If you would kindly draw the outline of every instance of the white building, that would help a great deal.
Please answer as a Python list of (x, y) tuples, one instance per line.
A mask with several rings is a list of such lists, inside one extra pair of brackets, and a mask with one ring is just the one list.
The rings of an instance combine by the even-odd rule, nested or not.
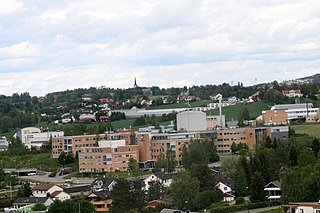
[(206, 130), (207, 127), (206, 122), (206, 113), (198, 111), (183, 111), (185, 112), (178, 113), (177, 116), (177, 130), (198, 131), (196, 130)]
[(172, 178), (177, 175), (176, 173), (172, 173), (156, 172), (156, 173), (149, 175), (144, 181), (145, 185), (144, 189), (147, 191), (149, 190), (150, 184), (152, 181), (156, 181), (162, 184), (163, 184), (164, 187), (168, 187), (170, 186), (172, 182)]
[(4, 151), (8, 149), (9, 144), (6, 137), (4, 136), (2, 137), (0, 137), (0, 151)]
[(273, 181), (266, 185), (264, 189), (267, 193), (267, 199), (270, 200), (276, 200), (281, 198), (281, 183), (277, 180), (275, 181)]
[(233, 196), (233, 191), (231, 187), (231, 184), (226, 182), (225, 183), (220, 181), (215, 187), (215, 188), (219, 189), (223, 192), (224, 200), (225, 201), (233, 201), (235, 198), (234, 194)]
[(60, 200), (62, 202), (66, 200), (67, 200), (71, 199), (71, 195), (63, 191), (56, 191), (52, 193), (51, 192), (50, 197), (54, 200)]
[(35, 147), (41, 147), (45, 145), (48, 145), (51, 137), (62, 137), (64, 136), (64, 132), (62, 131), (50, 131), (42, 132), (40, 128), (34, 127), (27, 127), (18, 131), (14, 136), (15, 137), (19, 137), (21, 140), (22, 144), (25, 144), (28, 148)]
[(282, 212), (295, 213), (320, 213), (320, 203), (318, 202), (288, 202), (290, 203), (286, 205), (282, 205)]
[(38, 184), (32, 188), (32, 193), (34, 197), (46, 197), (57, 191), (63, 191), (63, 188), (60, 187), (56, 185), (46, 184)]

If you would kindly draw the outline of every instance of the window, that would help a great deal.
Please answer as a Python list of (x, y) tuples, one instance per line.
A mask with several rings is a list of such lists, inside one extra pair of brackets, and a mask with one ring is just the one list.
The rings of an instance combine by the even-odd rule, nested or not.
[(304, 209), (300, 209), (300, 213), (304, 213)]

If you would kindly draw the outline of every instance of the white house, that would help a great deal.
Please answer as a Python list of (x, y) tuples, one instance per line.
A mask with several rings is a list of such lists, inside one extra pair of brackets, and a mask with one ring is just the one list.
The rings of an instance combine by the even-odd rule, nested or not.
[(47, 197), (51, 195), (53, 193), (57, 191), (63, 191), (63, 188), (60, 187), (55, 185), (47, 184), (38, 184), (32, 188), (32, 193), (34, 197)]
[(145, 185), (144, 189), (147, 190), (149, 189), (149, 186), (152, 181), (157, 181), (163, 184), (164, 187), (168, 187), (170, 186), (172, 182), (172, 178), (178, 174), (174, 173), (171, 173), (157, 172), (155, 173), (150, 175), (145, 179), (144, 180)]
[(57, 191), (53, 192), (50, 196), (53, 200), (59, 200), (63, 202), (63, 201), (71, 199), (71, 195), (63, 191)]
[(273, 181), (269, 183), (265, 186), (264, 191), (268, 192), (267, 193), (267, 199), (270, 200), (280, 199), (281, 197), (281, 183), (277, 180), (275, 181)]
[(233, 191), (231, 187), (231, 183), (227, 182), (224, 182), (220, 181), (215, 187), (215, 188), (220, 189), (223, 193), (224, 197), (224, 201), (233, 201), (235, 198), (234, 194), (233, 196)]
[(288, 202), (290, 203), (286, 205), (282, 205), (282, 212), (295, 213), (320, 213), (320, 203), (318, 202)]

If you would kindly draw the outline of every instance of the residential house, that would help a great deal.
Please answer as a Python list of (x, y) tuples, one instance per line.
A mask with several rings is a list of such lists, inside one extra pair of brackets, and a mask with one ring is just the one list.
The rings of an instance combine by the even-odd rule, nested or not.
[(261, 99), (261, 95), (260, 91), (255, 92), (257, 93), (252, 94), (249, 98), (250, 100), (254, 101), (254, 102), (262, 100)]
[(94, 180), (89, 187), (91, 192), (101, 191), (105, 190), (110, 191), (112, 191), (113, 187), (115, 184), (116, 183), (114, 178), (98, 178)]
[(280, 199), (281, 197), (281, 185), (280, 181), (276, 180), (277, 181), (273, 181), (269, 183), (265, 186), (264, 191), (268, 192), (267, 193), (267, 199), (269, 200), (273, 200)]
[(95, 191), (91, 193), (87, 196), (87, 200), (89, 200), (93, 205), (98, 213), (107, 212), (109, 211), (112, 204), (112, 200), (110, 197), (111, 192), (108, 190), (103, 190), (101, 191)]
[(71, 195), (63, 191), (56, 191), (52, 193), (51, 192), (50, 197), (54, 200), (59, 200), (63, 202), (63, 201), (71, 199)]
[(87, 200), (91, 200), (90, 201), (95, 207), (98, 213), (99, 212), (105, 212), (109, 211), (110, 208), (112, 203), (112, 199), (110, 197), (111, 191), (113, 190), (113, 186), (116, 184), (115, 179), (111, 178), (98, 178), (93, 181), (89, 187), (91, 192), (87, 197)]
[(17, 198), (13, 203), (13, 208), (15, 209), (19, 209), (19, 208), (34, 204), (38, 203), (42, 203), (43, 204), (47, 207), (51, 205), (53, 203), (53, 199), (52, 199), (49, 197), (19, 197), (21, 198)]
[(233, 188), (232, 190), (233, 183), (230, 181), (221, 181), (219, 182), (217, 183), (219, 184), (216, 184), (215, 188), (220, 189), (223, 193), (224, 197), (224, 201), (232, 201), (236, 198), (235, 197), (233, 194)]
[(148, 191), (150, 186), (149, 187), (150, 182), (155, 181), (157, 181), (161, 183), (164, 187), (168, 187), (170, 186), (172, 182), (172, 178), (178, 174), (176, 173), (171, 173), (157, 172), (155, 173), (150, 175), (146, 178), (144, 180), (145, 187), (143, 188), (147, 191)]
[(320, 213), (320, 203), (318, 202), (289, 202), (289, 204), (283, 205), (282, 206), (282, 212), (291, 213)]
[(304, 95), (302, 94), (300, 89), (296, 90), (282, 90), (283, 95), (287, 96), (288, 97), (301, 97)]
[(5, 136), (1, 136), (3, 137), (0, 137), (0, 151), (6, 151), (8, 148), (9, 144), (6, 137)]
[(83, 94), (82, 96), (82, 100), (86, 102), (88, 102), (92, 101), (92, 95), (90, 94)]
[(38, 184), (32, 188), (32, 195), (35, 197), (48, 197), (53, 193), (57, 191), (63, 191), (63, 188), (60, 187), (56, 185), (48, 184)]

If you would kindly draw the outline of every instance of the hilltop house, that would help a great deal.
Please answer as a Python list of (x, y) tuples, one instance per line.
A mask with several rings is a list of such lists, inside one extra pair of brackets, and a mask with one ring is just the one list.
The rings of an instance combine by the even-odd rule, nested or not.
[(287, 96), (288, 97), (301, 97), (304, 95), (302, 94), (300, 89), (296, 90), (282, 90), (283, 95)]

